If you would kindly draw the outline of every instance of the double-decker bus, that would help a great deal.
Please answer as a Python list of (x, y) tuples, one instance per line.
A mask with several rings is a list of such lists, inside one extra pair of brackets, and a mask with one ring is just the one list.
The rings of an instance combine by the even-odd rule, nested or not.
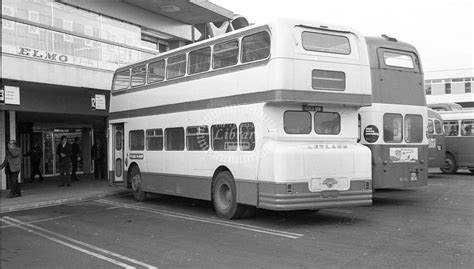
[(425, 96), (423, 84), (423, 74), (419, 56), (417, 50), (411, 45), (384, 35), (380, 38), (376, 37), (366, 37), (371, 70), (372, 88), (372, 106), (360, 108), (361, 143), (370, 148), (372, 152), (372, 173), (374, 189), (381, 188), (401, 188), (427, 185), (427, 151), (428, 143), (425, 133), (427, 122), (427, 113)]
[(439, 168), (445, 166), (446, 149), (445, 138), (443, 124), (443, 120), (438, 112), (428, 108), (428, 123), (427, 128), (428, 150), (428, 166), (431, 168)]
[(451, 111), (438, 111), (443, 120), (444, 129), (446, 137), (446, 158), (444, 166), (441, 167), (442, 172), (447, 173), (456, 173), (459, 168), (465, 168), (469, 169), (471, 173), (474, 173), (474, 110), (455, 110)]
[(366, 46), (363, 36), (351, 29), (318, 23), (287, 20), (280, 20), (268, 24), (251, 26), (164, 53), (154, 58), (119, 68), (114, 75), (110, 101), (109, 170), (111, 179), (132, 189), (135, 199), (144, 201), (148, 193), (166, 194), (212, 201), (218, 216), (227, 219), (239, 218), (246, 209), (262, 208), (276, 210), (318, 209), (331, 207), (369, 205), (372, 201), (371, 162), (370, 150), (357, 143), (358, 130), (357, 119), (359, 107), (371, 104), (370, 72)]

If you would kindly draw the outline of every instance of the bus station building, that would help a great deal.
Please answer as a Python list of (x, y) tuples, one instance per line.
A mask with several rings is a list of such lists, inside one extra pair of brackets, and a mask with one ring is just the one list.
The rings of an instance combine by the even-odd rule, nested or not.
[[(5, 156), (7, 141), (16, 140), (24, 155), (21, 176), (23, 180), (29, 179), (31, 169), (28, 153), (35, 144), (41, 147), (43, 154), (39, 168), (44, 176), (58, 176), (56, 148), (63, 134), (71, 141), (78, 137), (82, 153), (82, 159), (78, 169), (81, 173), (90, 173), (94, 171), (90, 148), (97, 140), (106, 141), (109, 94), (114, 70), (122, 65), (152, 57), (162, 52), (182, 46), (206, 37), (216, 31), (229, 24), (234, 16), (232, 12), (208, 1), (196, 0), (180, 0), (176, 1), (162, 0), (104, 0), (100, 1), (78, 0), (2, 0), (2, 64), (0, 98), (0, 156)], [(7, 189), (5, 171), (0, 172), (1, 189)]]

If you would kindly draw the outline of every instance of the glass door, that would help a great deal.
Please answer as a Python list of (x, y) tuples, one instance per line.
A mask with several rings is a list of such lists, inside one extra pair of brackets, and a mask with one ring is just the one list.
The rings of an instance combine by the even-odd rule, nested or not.
[(53, 132), (51, 131), (47, 131), (43, 132), (43, 153), (44, 155), (42, 159), (43, 172), (45, 176), (50, 176), (54, 175), (55, 167), (55, 148), (53, 138)]

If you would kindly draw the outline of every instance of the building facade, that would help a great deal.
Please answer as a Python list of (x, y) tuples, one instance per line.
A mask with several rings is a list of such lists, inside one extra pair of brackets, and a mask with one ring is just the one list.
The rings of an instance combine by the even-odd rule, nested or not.
[(464, 107), (469, 108), (474, 107), (474, 92), (472, 89), (474, 82), (474, 69), (459, 69), (457, 70), (429, 71), (425, 73), (425, 89), (427, 101), (428, 104), (445, 103), (457, 103)]
[[(7, 141), (14, 139), (23, 150), (24, 158), (21, 174), (23, 179), (29, 178), (31, 169), (28, 153), (34, 145), (39, 145), (43, 152), (40, 168), (44, 176), (54, 176), (58, 174), (56, 148), (61, 136), (65, 135), (71, 141), (77, 137), (82, 151), (82, 159), (79, 165), (79, 171), (89, 173), (94, 170), (91, 154), (91, 147), (98, 140), (105, 142), (110, 87), (114, 70), (121, 65), (153, 57), (161, 52), (187, 44), (205, 35), (197, 29), (208, 29), (201, 26), (213, 22), (231, 21), (233, 13), (207, 1), (183, 0), (176, 1), (158, 0), (104, 0), (100, 1), (74, 0), (2, 0), (2, 65), (0, 99), (0, 158), (5, 155)], [(1, 189), (7, 188), (4, 171), (0, 175)]]

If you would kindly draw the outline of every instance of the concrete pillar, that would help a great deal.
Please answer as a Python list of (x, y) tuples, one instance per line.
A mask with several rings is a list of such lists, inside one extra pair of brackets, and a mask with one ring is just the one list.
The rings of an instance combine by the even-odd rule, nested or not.
[[(5, 116), (6, 112), (4, 111), (0, 111), (0, 158), (1, 158), (0, 162), (3, 162), (5, 154), (6, 154), (6, 127)], [(5, 169), (0, 170), (0, 189), (5, 191), (6, 187), (6, 180)]]
[[(9, 128), (10, 132), (9, 134), (10, 140), (17, 140), (16, 133), (16, 115), (15, 111), (8, 111), (9, 115), (9, 120), (10, 126)], [(19, 147), (19, 141), (16, 142), (18, 142), (17, 144)]]

